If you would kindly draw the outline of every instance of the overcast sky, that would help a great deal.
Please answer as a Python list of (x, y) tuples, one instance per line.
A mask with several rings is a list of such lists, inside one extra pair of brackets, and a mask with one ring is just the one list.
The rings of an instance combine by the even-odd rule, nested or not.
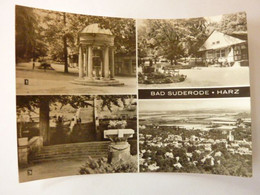
[(169, 111), (188, 110), (194, 110), (223, 109), (229, 110), (246, 111), (250, 111), (250, 98), (228, 98), (222, 99), (218, 98), (220, 99), (200, 99), (178, 100), (140, 100), (139, 103), (139, 110), (140, 112), (147, 111)]

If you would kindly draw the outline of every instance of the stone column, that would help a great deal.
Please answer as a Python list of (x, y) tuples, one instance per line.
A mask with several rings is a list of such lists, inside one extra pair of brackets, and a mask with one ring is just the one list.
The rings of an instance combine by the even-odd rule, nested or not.
[(84, 75), (86, 66), (87, 66), (87, 50), (88, 49), (84, 50), (83, 57), (83, 64), (84, 64), (82, 69), (83, 69), (82, 73), (83, 72), (82, 74)]
[(107, 138), (111, 140), (111, 142), (108, 149), (109, 149), (108, 154), (108, 163), (114, 163), (122, 161), (127, 161), (131, 160), (132, 157), (130, 153), (130, 145), (127, 141), (128, 138), (132, 138), (134, 133), (134, 130), (132, 129), (110, 129), (104, 131), (104, 138)]
[(107, 47), (105, 47), (104, 52), (104, 76), (105, 78), (109, 78), (109, 48)]
[(80, 45), (79, 47), (79, 51), (78, 60), (79, 74), (79, 78), (83, 78), (83, 74), (82, 59), (82, 49)]
[(93, 61), (92, 54), (93, 56), (92, 46), (88, 46), (88, 78), (92, 78), (93, 72), (92, 74), (93, 70)]
[(131, 159), (130, 148), (130, 144), (126, 141), (127, 142), (123, 142), (113, 143), (115, 142), (110, 143), (109, 147), (108, 148), (108, 163), (114, 163), (122, 161), (129, 161)]
[(102, 48), (102, 67), (101, 74), (104, 79), (104, 74), (105, 76), (104, 71), (105, 57), (105, 48)]
[(114, 49), (115, 48), (111, 47), (111, 78), (112, 80), (114, 78), (114, 74), (115, 70), (113, 69), (115, 69), (114, 64)]

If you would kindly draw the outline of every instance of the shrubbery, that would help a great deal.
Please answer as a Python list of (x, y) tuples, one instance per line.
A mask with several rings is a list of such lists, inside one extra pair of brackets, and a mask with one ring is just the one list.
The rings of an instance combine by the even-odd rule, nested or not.
[(107, 158), (103, 158), (105, 157), (96, 160), (91, 158), (92, 157), (88, 157), (87, 161), (85, 163), (82, 167), (80, 167), (79, 173), (83, 175), (84, 174), (89, 174), (108, 173), (121, 173), (126, 172), (124, 173), (133, 172), (137, 172), (137, 161), (135, 160), (127, 162), (121, 161), (114, 163), (109, 164), (107, 161)]
[(186, 78), (186, 76), (184, 75), (174, 75), (172, 76), (157, 72), (154, 72), (152, 73), (143, 74), (139, 73), (138, 76), (138, 82), (141, 84), (165, 84), (170, 83), (183, 82)]

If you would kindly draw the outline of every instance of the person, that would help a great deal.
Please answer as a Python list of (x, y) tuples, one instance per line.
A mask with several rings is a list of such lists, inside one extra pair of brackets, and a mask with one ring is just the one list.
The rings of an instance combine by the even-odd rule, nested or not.
[(58, 116), (58, 122), (61, 123), (62, 121), (62, 117), (60, 116)]
[(70, 122), (70, 128), (69, 126), (70, 130), (70, 134), (71, 133), (75, 124), (75, 121), (73, 117)]
[(78, 118), (78, 123), (81, 123), (81, 118)]

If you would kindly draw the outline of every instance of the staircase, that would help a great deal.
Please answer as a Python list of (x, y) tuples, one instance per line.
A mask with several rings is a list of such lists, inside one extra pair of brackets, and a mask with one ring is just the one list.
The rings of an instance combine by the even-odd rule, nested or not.
[(81, 159), (90, 156), (93, 158), (96, 158), (107, 157), (109, 141), (101, 141), (97, 142), (89, 142), (79, 143), (63, 144), (57, 145), (45, 146), (38, 152), (37, 152), (33, 158), (32, 162), (37, 163), (39, 162), (54, 161), (69, 159)]

